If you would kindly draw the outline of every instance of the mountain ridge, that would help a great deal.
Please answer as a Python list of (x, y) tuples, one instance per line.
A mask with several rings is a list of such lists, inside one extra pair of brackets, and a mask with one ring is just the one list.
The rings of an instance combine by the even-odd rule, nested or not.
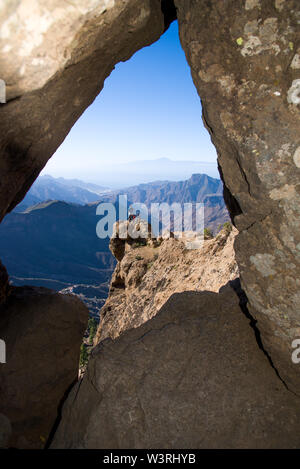
[(16, 212), (21, 212), (32, 206), (48, 200), (60, 200), (71, 203), (78, 203), (82, 205), (90, 202), (97, 201), (102, 193), (107, 191), (108, 187), (101, 186), (76, 179), (55, 178), (49, 175), (43, 175), (38, 178), (31, 187), (21, 203), (13, 210)]
[[(109, 249), (109, 239), (99, 239), (96, 235), (96, 226), (99, 218), (96, 214), (96, 207), (100, 202), (99, 200), (85, 205), (56, 200), (47, 200), (27, 208), (21, 213), (14, 211), (6, 216), (0, 227), (0, 255), (8, 270), (12, 283), (17, 286), (32, 285), (53, 288), (58, 291), (66, 291), (81, 295), (88, 305), (93, 314), (97, 315), (97, 311), (103, 304), (108, 292), (109, 282), (116, 263)], [(128, 196), (128, 206), (136, 201), (143, 202), (149, 207), (152, 202), (181, 203), (203, 201), (205, 205), (206, 224), (215, 230), (229, 218), (222, 195), (222, 182), (206, 175), (193, 175), (189, 180), (176, 182), (162, 181), (134, 186), (126, 191)], [(102, 195), (101, 202), (111, 202), (118, 208), (118, 195), (125, 191), (116, 191)]]

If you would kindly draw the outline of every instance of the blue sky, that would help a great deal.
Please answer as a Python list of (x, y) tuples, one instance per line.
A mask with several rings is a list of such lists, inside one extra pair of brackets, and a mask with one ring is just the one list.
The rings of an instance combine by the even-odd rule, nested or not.
[(192, 81), (190, 70), (179, 42), (177, 22), (174, 22), (166, 33), (156, 43), (137, 52), (129, 61), (118, 64), (106, 81), (102, 91), (73, 127), (65, 140), (48, 163), (43, 172), (54, 176), (75, 177), (96, 180), (95, 175), (105, 166), (139, 160), (152, 160), (160, 158), (169, 158), (173, 160), (183, 160), (216, 162), (216, 153), (201, 119), (201, 103)]

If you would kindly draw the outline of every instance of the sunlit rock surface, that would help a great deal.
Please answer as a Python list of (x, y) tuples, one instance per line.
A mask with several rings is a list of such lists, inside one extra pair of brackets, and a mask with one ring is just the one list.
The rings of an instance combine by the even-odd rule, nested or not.
[(234, 280), (238, 275), (238, 270), (234, 254), (233, 245), (237, 230), (224, 229), (215, 238), (204, 241), (203, 247), (196, 249), (187, 249), (190, 237), (196, 233), (186, 233), (186, 238), (149, 239), (142, 244), (140, 239), (134, 240), (121, 240), (117, 238), (112, 239), (110, 245), (113, 254), (117, 255), (119, 260), (112, 277), (108, 299), (100, 312), (100, 322), (95, 341), (96, 343), (109, 337), (114, 339), (126, 330), (139, 326), (156, 315), (159, 310), (173, 293), (188, 291), (217, 291), (230, 280)]
[(64, 405), (61, 422), (52, 444), (53, 448), (284, 448), (299, 447), (300, 439), (299, 398), (287, 390), (276, 374), (262, 350), (258, 347), (254, 332), (239, 306), (239, 298), (228, 284), (219, 292), (187, 292), (174, 294), (155, 317), (138, 328), (125, 332), (116, 340), (105, 339), (94, 350), (83, 380), (75, 386)]

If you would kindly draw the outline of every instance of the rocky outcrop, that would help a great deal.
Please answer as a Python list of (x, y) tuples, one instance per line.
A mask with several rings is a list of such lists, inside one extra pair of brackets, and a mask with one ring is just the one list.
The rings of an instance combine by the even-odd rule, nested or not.
[(137, 328), (123, 333), (118, 339), (102, 341), (94, 350), (83, 380), (76, 385), (70, 394), (63, 409), (61, 422), (51, 448), (263, 448), (288, 448), (299, 447), (300, 441), (299, 398), (287, 390), (276, 374), (262, 350), (257, 345), (254, 332), (239, 306), (239, 300), (232, 288), (228, 285), (219, 292), (186, 292), (174, 294), (154, 318)]
[(157, 39), (177, 13), (181, 42), (191, 68), (193, 79), (203, 103), (203, 119), (217, 149), (220, 172), (225, 185), (224, 196), (232, 218), (239, 232), (235, 244), (236, 256), (243, 286), (249, 299), (250, 312), (257, 319), (263, 342), (281, 376), (290, 388), (300, 395), (300, 367), (291, 363), (291, 344), (293, 339), (300, 336), (299, 319), (299, 248), (300, 244), (299, 207), (300, 138), (299, 134), (300, 110), (299, 26), (300, 16), (298, 0), (195, 1), (175, 0), (176, 12), (172, 1), (146, 0), (113, 1), (93, 0), (86, 2), (76, 0), (59, 7), (53, 2), (30, 0), (25, 3), (5, 0), (1, 9), (0, 59), (2, 78), (6, 81), (8, 104), (1, 106), (0, 219), (18, 203), (80, 115), (101, 90), (104, 81), (118, 61), (128, 59), (135, 51)]
[(175, 0), (181, 41), (191, 68), (192, 76), (203, 104), (203, 120), (217, 149), (220, 169), (225, 186), (225, 198), (232, 218), (239, 232), (235, 244), (236, 257), (243, 285), (249, 300), (251, 314), (257, 319), (263, 342), (271, 355), (275, 365), (288, 386), (300, 395), (300, 367), (291, 362), (292, 340), (300, 336), (300, 304), (299, 287), (300, 265), (300, 132), (300, 73), (299, 56), (300, 12), (298, 0), (250, 0), (239, 2), (232, 0), (224, 2), (213, 0), (208, 2)]
[(67, 295), (61, 295), (44, 288), (19, 287), (13, 289), (8, 299), (0, 308), (0, 338), (6, 342), (6, 364), (0, 364), (0, 426), (4, 422), (3, 431), (0, 432), (0, 443), (14, 448), (39, 448), (44, 447), (58, 414), (58, 409), (63, 398), (70, 387), (76, 380), (78, 375), (79, 353), (81, 343), (88, 317), (88, 310), (75, 296)]
[(108, 337), (116, 338), (125, 330), (139, 326), (153, 317), (173, 293), (188, 291), (218, 291), (227, 281), (235, 279), (238, 275), (238, 270), (234, 255), (233, 244), (237, 232), (234, 228), (231, 232), (224, 228), (215, 238), (204, 241), (203, 248), (196, 250), (186, 249), (186, 244), (184, 239), (171, 238), (162, 240), (150, 239), (144, 244), (131, 240), (130, 242), (112, 237), (110, 246), (113, 254), (119, 255), (122, 250), (123, 255), (120, 257), (111, 281), (110, 292), (107, 300), (100, 312), (100, 323), (95, 340), (95, 344)]

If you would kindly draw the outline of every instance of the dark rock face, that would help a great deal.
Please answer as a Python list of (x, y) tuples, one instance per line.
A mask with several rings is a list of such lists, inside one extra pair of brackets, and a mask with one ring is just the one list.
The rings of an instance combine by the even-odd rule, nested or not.
[(0, 434), (1, 445), (5, 438), (7, 446), (19, 448), (40, 448), (44, 446), (56, 419), (59, 405), (65, 393), (78, 377), (79, 351), (88, 316), (88, 310), (76, 297), (69, 295), (61, 295), (44, 288), (21, 287), (13, 289), (7, 301), (0, 307), (0, 337), (6, 342), (6, 364), (0, 364), (0, 412), (11, 424), (11, 435), (8, 440), (9, 425), (7, 423), (5, 435)]
[(238, 299), (231, 287), (225, 286), (219, 293), (207, 292), (187, 292), (173, 295), (154, 318), (138, 328), (127, 331), (114, 341), (108, 339), (100, 343), (94, 350), (85, 377), (73, 389), (63, 409), (63, 417), (52, 444), (53, 448), (253, 448), (299, 447), (300, 441), (299, 398), (287, 390), (271, 368), (265, 355), (257, 346), (254, 333), (239, 307)]
[(300, 12), (298, 0), (250, 0), (239, 2), (232, 0), (221, 2), (217, 0), (208, 1), (175, 1), (181, 41), (191, 68), (193, 79), (202, 100), (204, 122), (218, 151), (218, 159), (222, 177), (225, 184), (225, 199), (235, 224), (240, 232), (236, 240), (235, 249), (243, 286), (249, 299), (251, 314), (257, 319), (262, 339), (282, 377), (290, 387), (300, 394), (300, 368), (291, 361), (291, 341), (300, 335), (300, 298), (299, 294), (300, 252), (300, 84), (299, 33)]
[(12, 429), (11, 428), (11, 424), (9, 420), (5, 415), (1, 414), (0, 415), (0, 448), (6, 448), (11, 434)]
[(6, 268), (4, 266), (0, 260), (0, 304), (2, 304), (5, 300), (8, 294), (10, 289), (9, 284), (9, 280)]

